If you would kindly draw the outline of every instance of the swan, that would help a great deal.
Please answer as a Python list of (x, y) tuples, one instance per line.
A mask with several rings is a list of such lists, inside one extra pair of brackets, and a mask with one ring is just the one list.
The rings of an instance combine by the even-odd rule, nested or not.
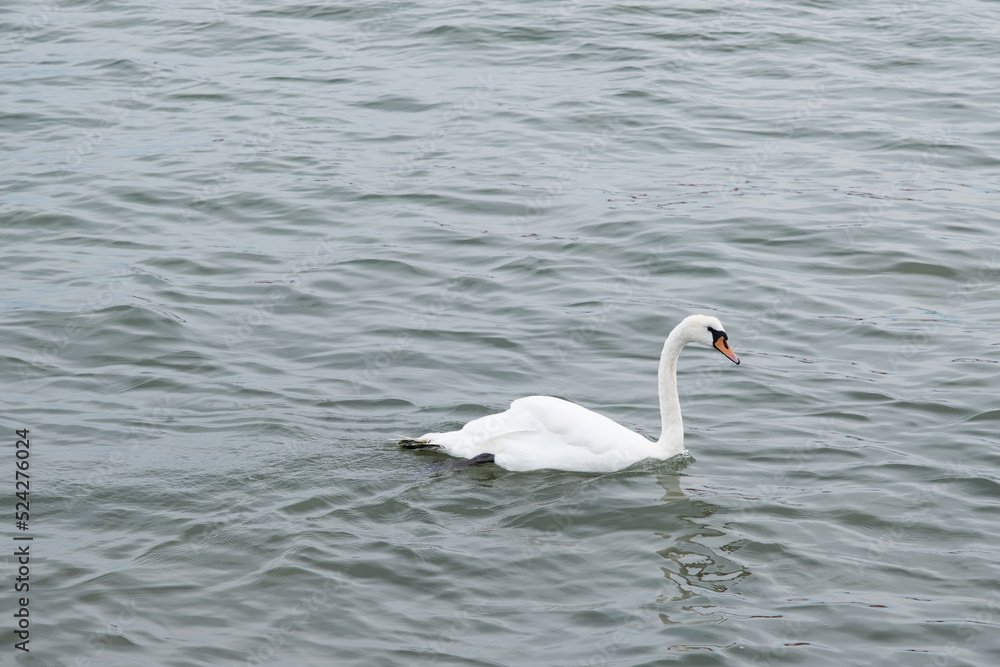
[(604, 416), (573, 403), (550, 396), (531, 396), (514, 400), (508, 410), (471, 421), (457, 431), (426, 434), (420, 437), (400, 440), (398, 444), (409, 449), (431, 449), (468, 460), (469, 465), (492, 463), (511, 471), (550, 469), (587, 472), (608, 472), (620, 470), (646, 458), (665, 460), (684, 452), (683, 429), (676, 382), (677, 359), (686, 344), (694, 343), (715, 348), (736, 364), (741, 363), (729, 344), (727, 334), (718, 318), (699, 314), (688, 316), (671, 331), (663, 346), (658, 371), (659, 398), (662, 426), (660, 438), (654, 442)]

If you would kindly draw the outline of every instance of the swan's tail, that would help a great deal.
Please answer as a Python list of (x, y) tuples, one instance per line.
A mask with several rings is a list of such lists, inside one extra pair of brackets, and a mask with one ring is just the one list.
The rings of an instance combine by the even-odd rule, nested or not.
[(406, 438), (404, 437), (397, 442), (403, 449), (426, 450), (436, 450), (440, 449), (440, 445), (432, 444), (428, 439), (418, 438)]

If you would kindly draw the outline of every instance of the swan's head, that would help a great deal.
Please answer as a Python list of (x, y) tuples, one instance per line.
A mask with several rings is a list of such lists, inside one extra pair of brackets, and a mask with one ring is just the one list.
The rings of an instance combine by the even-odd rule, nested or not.
[(715, 348), (736, 364), (741, 362), (728, 343), (728, 336), (719, 320), (713, 316), (699, 315), (693, 315), (686, 318), (681, 324), (682, 329), (688, 342), (692, 342)]

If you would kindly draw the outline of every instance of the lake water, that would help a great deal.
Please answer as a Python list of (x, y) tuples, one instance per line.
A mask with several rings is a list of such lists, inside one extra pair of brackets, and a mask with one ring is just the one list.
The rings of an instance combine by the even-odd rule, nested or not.
[[(30, 519), (23, 530), (8, 516), (0, 663), (54, 666), (213, 665), (462, 666), (842, 665), (989, 666), (1000, 664), (1000, 364), (1000, 16), (996, 3), (852, 2), (595, 3), (583, 0), (495, 3), (124, 2), (18, 2), (3, 14), (2, 351), (4, 472), (13, 509), (17, 462), (30, 462)], [(679, 382), (689, 456), (606, 474), (446, 467), (443, 455), (400, 451), (396, 438), (450, 429), (536, 393), (566, 398), (657, 438), (656, 364), (665, 335), (692, 311), (719, 316), (743, 364), (691, 346), (680, 359)], [(18, 547), (30, 544), (30, 593), (17, 593)], [(29, 653), (16, 648), (20, 597), (27, 595)], [(16, 458), (16, 429), (29, 429), (30, 459)]]

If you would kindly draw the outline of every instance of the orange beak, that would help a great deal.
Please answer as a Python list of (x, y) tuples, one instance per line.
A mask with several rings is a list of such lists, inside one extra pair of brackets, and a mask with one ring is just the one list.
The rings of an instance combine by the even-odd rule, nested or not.
[(728, 344), (727, 336), (723, 333), (720, 335), (716, 336), (714, 343), (714, 347), (724, 354), (727, 357), (736, 364), (740, 364), (740, 360)]

